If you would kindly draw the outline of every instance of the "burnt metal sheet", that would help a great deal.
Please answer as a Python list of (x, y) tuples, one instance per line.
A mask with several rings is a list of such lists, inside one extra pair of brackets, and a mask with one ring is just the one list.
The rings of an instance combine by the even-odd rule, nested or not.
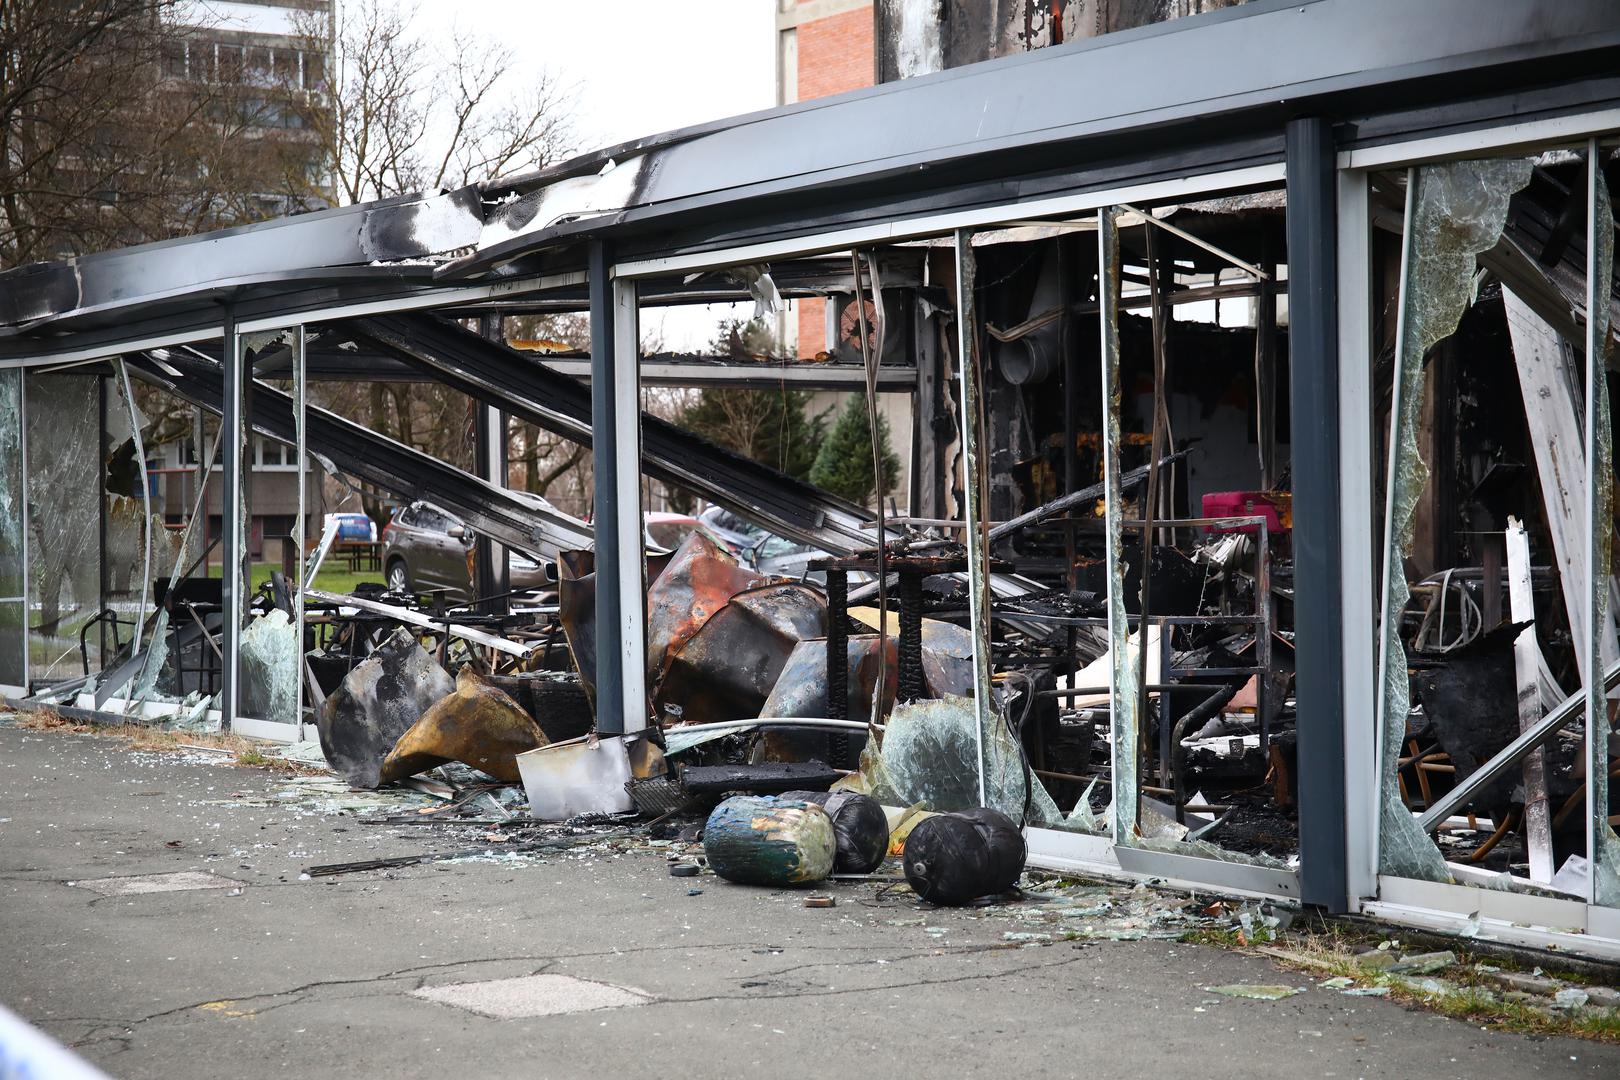
[[(530, 355), (486, 339), (436, 315), (418, 313), (352, 319), (342, 324), (345, 332), (412, 363), (449, 387), (589, 447), (592, 436), (590, 387), (545, 366)], [(874, 542), (871, 532), (862, 529), (872, 516), (856, 505), (690, 433), (672, 423), (644, 412), (642, 418), (642, 464), (646, 475), (687, 488), (786, 537), (844, 555)]]
[(825, 598), (814, 587), (786, 581), (758, 586), (738, 594), (708, 620), (680, 650), (671, 655), (655, 696), (655, 707), (661, 712), (678, 705), (685, 720), (705, 722), (756, 717), (775, 685), (793, 649), (806, 640), (826, 634), (827, 607)]
[[(657, 135), (589, 153), (527, 175), (491, 180), (470, 191), (382, 201), (0, 273), (0, 324), (14, 325), (189, 296), (200, 302), (223, 283), (302, 277), (479, 245), (477, 256), (443, 275), (480, 273), (536, 248), (657, 222), (665, 243), (711, 244), (749, 219), (757, 235), (779, 237), (795, 230), (1032, 197), (1039, 192), (1155, 175), (1178, 176), (1241, 160), (1281, 161), (1283, 122), (1305, 111), (1352, 119), (1358, 132), (1386, 141), (1419, 132), (1487, 125), (1546, 108), (1602, 108), (1620, 96), (1613, 74), (1620, 51), (1620, 8), (1607, 0), (1528, 4), (1520, 0), (1257, 0), (1230, 9)], [(1142, 71), (1175, 72), (1175, 78), (1142, 79)], [(672, 231), (671, 215), (682, 215), (682, 237)]]
[[(426, 499), (454, 513), (474, 530), (506, 545), (554, 558), (562, 551), (590, 546), (594, 539), (589, 525), (559, 511), (539, 497), (498, 487), (436, 458), (393, 441), (316, 406), (305, 405), (305, 443), (312, 453), (332, 461), (338, 469), (405, 500)], [(212, 412), (221, 413), (223, 373), (217, 364), (183, 351), (169, 351), (160, 364), (147, 356), (131, 357), (129, 367), (139, 377)], [(253, 430), (290, 444), (297, 441), (292, 398), (264, 384), (252, 383), (247, 387)]]
[(453, 692), (432, 704), (396, 742), (380, 766), (380, 782), (385, 783), (411, 776), (451, 761), (460, 761), (508, 784), (521, 782), (515, 755), (549, 743), (533, 717), (501, 689), (467, 665), (458, 674)]
[[(807, 640), (796, 645), (760, 713), (760, 717), (827, 716), (828, 712), (825, 640)], [(972, 638), (967, 630), (949, 623), (924, 620), (922, 654), (925, 698), (939, 698), (948, 695), (968, 695), (973, 689)], [(878, 635), (851, 635), (847, 645), (849, 683), (849, 720), (868, 723), (878, 675)], [(884, 698), (885, 713), (894, 707), (898, 687), (898, 639), (889, 635), (884, 642), (888, 652)], [(799, 733), (773, 733), (792, 741)]]
[[(1463, 781), (1519, 735), (1514, 658), (1514, 640), (1527, 624), (1508, 624), (1489, 631), (1470, 644), (1449, 653), (1441, 661), (1420, 663), (1415, 674), (1414, 685), (1433, 733), (1456, 767), (1455, 782)], [(1505, 777), (1481, 792), (1469, 806), (1491, 815), (1511, 804), (1516, 777)]]
[(274, 281), (288, 274), (438, 255), (476, 243), (484, 224), (478, 191), (470, 187), (442, 194), (409, 195), (116, 250), (45, 264), (32, 264), (0, 276), (0, 324), (16, 325), (80, 312), (132, 307), (230, 283)]
[(381, 782), (381, 767), (387, 754), (433, 704), (456, 689), (452, 679), (403, 627), (345, 676), (343, 682), (327, 700), (318, 717), (319, 740), (327, 762), (356, 788), (375, 789)]
[(648, 590), (647, 603), (648, 686), (656, 690), (672, 659), (709, 619), (741, 591), (768, 582), (768, 577), (740, 565), (736, 559), (700, 532), (692, 532), (683, 542), (663, 574)]

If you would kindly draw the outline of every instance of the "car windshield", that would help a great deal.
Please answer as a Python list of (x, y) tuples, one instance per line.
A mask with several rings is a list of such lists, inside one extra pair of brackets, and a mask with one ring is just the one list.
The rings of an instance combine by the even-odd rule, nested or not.
[(647, 532), (653, 543), (662, 548), (673, 550), (678, 547), (688, 534), (697, 527), (696, 521), (668, 521), (652, 522), (647, 525)]
[(766, 537), (756, 548), (757, 557), (761, 559), (779, 558), (795, 554), (811, 554), (816, 549), (779, 536), (770, 535)]

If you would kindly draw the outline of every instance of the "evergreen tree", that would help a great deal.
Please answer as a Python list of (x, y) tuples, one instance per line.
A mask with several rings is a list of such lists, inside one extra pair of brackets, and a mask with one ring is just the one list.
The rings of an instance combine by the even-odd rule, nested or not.
[[(857, 393), (850, 396), (831, 429), (822, 441), (809, 475), (811, 483), (859, 504), (868, 504), (875, 489), (872, 439), (865, 396)], [(898, 456), (890, 449), (888, 421), (880, 412), (878, 416), (878, 437), (883, 459), (884, 496), (894, 490), (900, 465)]]
[[(823, 415), (809, 416), (810, 392), (792, 390), (758, 390), (710, 387), (700, 391), (695, 402), (683, 410), (675, 420), (680, 426), (735, 451), (800, 479), (806, 479), (811, 469), (826, 427)], [(758, 320), (748, 323), (733, 320), (722, 324), (711, 348), (715, 354), (738, 360), (768, 356), (773, 348), (768, 326)]]

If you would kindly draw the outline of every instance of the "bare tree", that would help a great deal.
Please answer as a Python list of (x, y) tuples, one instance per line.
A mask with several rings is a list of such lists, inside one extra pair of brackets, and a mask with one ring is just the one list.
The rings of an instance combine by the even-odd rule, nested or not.
[[(570, 152), (569, 92), (545, 69), (519, 62), (508, 46), (458, 30), (437, 48), (424, 39), (415, 23), (415, 10), (379, 0), (353, 0), (342, 5), (336, 18), (313, 7), (296, 20), (304, 53), (330, 57), (330, 91), (323, 99), (308, 101), (304, 122), (320, 148), (326, 175), (304, 180), (306, 193), (321, 193), (335, 203), (351, 203), (465, 185), (479, 179), (547, 163)], [(435, 383), (312, 384), (310, 400), (463, 469), (472, 466), (472, 401)], [(522, 448), (526, 488), (543, 492), (571, 466), (561, 446), (533, 438)], [(388, 512), (381, 494), (366, 492), (364, 509), (380, 524)]]
[(440, 49), (428, 46), (414, 28), (415, 11), (377, 0), (359, 0), (343, 6), (335, 26), (324, 13), (312, 11), (299, 21), (310, 50), (332, 56), (336, 82), (329, 109), (311, 111), (309, 119), (324, 146), (331, 169), (331, 183), (339, 202), (357, 202), (410, 192), (462, 186), (475, 180), (548, 163), (572, 149), (569, 109), (572, 93), (543, 68), (519, 62), (508, 46), (457, 29)]
[(0, 0), (0, 268), (168, 235), (176, 204), (175, 193), (183, 177), (177, 152), (183, 131), (201, 109), (199, 101), (157, 93), (161, 60), (176, 31), (169, 17), (177, 0), (85, 0), (72, 4), (43, 0)]

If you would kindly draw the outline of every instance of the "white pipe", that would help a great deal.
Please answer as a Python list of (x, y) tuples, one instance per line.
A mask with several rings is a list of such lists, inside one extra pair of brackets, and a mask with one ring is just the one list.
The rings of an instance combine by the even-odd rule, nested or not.
[[(762, 717), (753, 719), (681, 725), (664, 729), (666, 734), (703, 732), (733, 729), (744, 729), (762, 726), (800, 727), (868, 731), (869, 725), (863, 722), (821, 717)], [(882, 731), (887, 725), (871, 725)]]

